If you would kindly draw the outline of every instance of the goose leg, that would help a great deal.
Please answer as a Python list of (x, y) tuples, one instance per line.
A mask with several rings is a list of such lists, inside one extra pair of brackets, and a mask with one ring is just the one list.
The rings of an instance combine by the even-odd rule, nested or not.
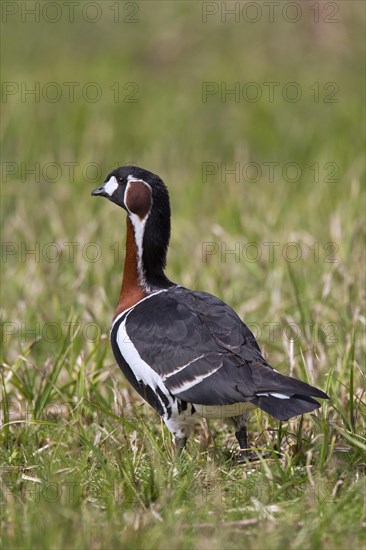
[(177, 456), (179, 457), (181, 454), (186, 445), (187, 439), (189, 438), (185, 437), (175, 437), (175, 443), (177, 451)]

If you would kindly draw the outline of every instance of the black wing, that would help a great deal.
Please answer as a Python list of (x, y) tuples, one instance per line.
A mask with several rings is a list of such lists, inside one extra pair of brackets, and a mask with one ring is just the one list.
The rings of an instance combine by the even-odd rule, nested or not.
[(272, 369), (262, 355), (253, 334), (230, 307), (210, 294), (188, 290), (181, 287), (175, 287), (153, 296), (137, 305), (128, 315), (126, 325), (127, 334), (141, 357), (160, 377), (171, 394), (187, 402), (205, 405), (226, 405), (246, 401), (251, 401), (279, 419), (278, 406), (289, 411), (290, 401), (270, 396), (269, 392), (284, 394), (290, 396), (304, 396), (304, 410), (297, 412), (290, 411), (288, 418), (319, 406), (310, 396), (325, 398), (326, 394), (298, 380), (281, 375)]

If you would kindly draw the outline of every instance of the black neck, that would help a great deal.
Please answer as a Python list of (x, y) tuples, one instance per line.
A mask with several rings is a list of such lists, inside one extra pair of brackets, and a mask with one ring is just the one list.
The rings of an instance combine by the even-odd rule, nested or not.
[(147, 284), (152, 287), (161, 288), (166, 288), (174, 285), (166, 276), (164, 272), (166, 264), (166, 260), (170, 237), (170, 212), (161, 212), (153, 208), (146, 223), (143, 240), (143, 253), (142, 260), (144, 273)]

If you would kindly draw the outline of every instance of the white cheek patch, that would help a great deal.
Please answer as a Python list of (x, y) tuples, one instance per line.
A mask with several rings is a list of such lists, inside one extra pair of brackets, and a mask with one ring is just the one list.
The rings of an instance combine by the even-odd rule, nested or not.
[(112, 176), (104, 185), (104, 189), (109, 196), (112, 196), (118, 187), (118, 183), (116, 178), (114, 177), (116, 176)]

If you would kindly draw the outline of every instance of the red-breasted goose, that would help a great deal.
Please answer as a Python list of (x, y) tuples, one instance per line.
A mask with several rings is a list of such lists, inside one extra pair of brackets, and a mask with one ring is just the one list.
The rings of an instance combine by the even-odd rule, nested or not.
[(247, 456), (247, 442), (246, 423), (251, 410), (258, 407), (278, 419), (283, 420), (312, 411), (321, 405), (313, 397), (328, 399), (324, 392), (304, 382), (281, 374), (272, 368), (263, 357), (253, 334), (233, 310), (228, 305), (208, 293), (190, 290), (170, 281), (164, 272), (170, 235), (170, 208), (168, 191), (160, 177), (146, 170), (133, 166), (123, 166), (108, 175), (103, 185), (93, 191), (92, 195), (105, 197), (127, 211), (127, 228), (126, 253), (121, 291), (111, 328), (111, 344), (117, 363), (135, 390), (158, 412), (174, 436), (178, 450), (183, 448), (198, 416), (231, 419), (236, 427), (236, 434), (243, 456)]

